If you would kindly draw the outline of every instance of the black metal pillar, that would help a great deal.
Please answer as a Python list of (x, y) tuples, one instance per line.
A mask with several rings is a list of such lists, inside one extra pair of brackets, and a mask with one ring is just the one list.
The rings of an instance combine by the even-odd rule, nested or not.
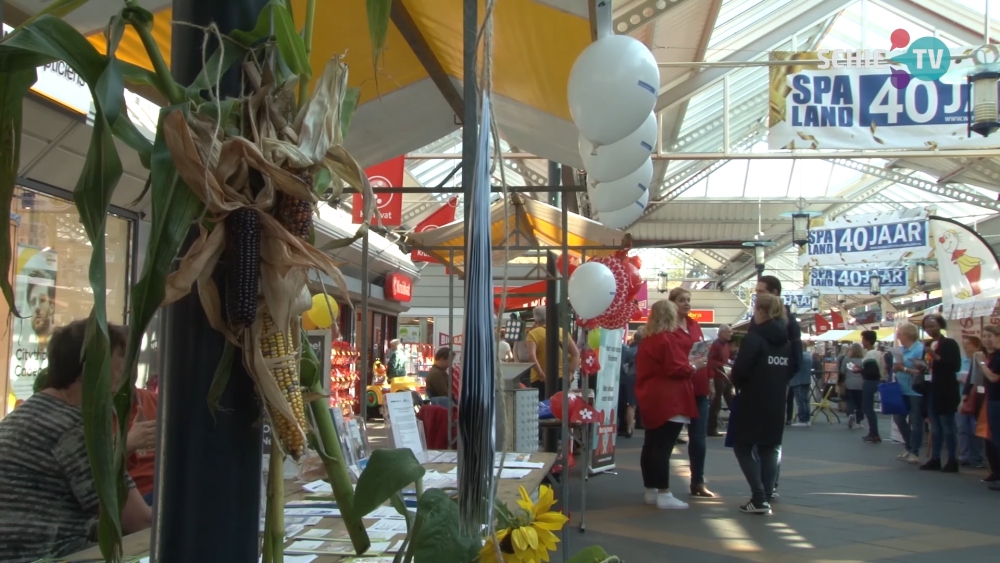
[[(479, 118), (479, 99), (476, 79), (477, 75), (476, 61), (478, 26), (478, 0), (463, 0), (463, 93), (464, 107), (462, 144), (462, 182), (464, 197), (464, 218), (469, 216), (468, 210), (471, 203), (477, 153)], [(468, 230), (466, 220), (463, 240), (467, 246)], [(467, 253), (463, 260), (467, 260)]]
[[(545, 344), (546, 348), (545, 383), (545, 397), (549, 398), (563, 387), (559, 378), (559, 368), (562, 355), (561, 350), (562, 342), (560, 336), (561, 320), (559, 314), (559, 292), (558, 287), (560, 282), (558, 278), (557, 255), (551, 251), (546, 251), (547, 260), (546, 307), (546, 337)], [(547, 452), (556, 452), (558, 447), (558, 430), (553, 428), (546, 428), (543, 437), (543, 449)]]
[[(226, 389), (214, 418), (207, 407), (208, 392), (224, 347), (224, 338), (210, 327), (196, 294), (192, 294), (165, 309), (164, 366), (161, 383), (157, 461), (157, 489), (152, 553), (155, 561), (163, 563), (209, 561), (256, 563), (259, 557), (259, 524), (262, 478), (262, 420), (256, 392), (237, 352)], [(173, 0), (173, 19), (202, 28), (214, 22), (224, 35), (235, 29), (252, 29), (267, 0), (236, 0), (228, 2), (209, 2), (202, 0)], [(174, 24), (172, 38), (172, 73), (182, 85), (190, 84), (201, 69), (203, 34), (198, 28)], [(243, 82), (238, 68), (231, 70), (219, 84), (222, 98), (240, 96)], [(224, 292), (221, 274), (224, 263), (215, 271), (219, 289)], [(209, 42), (209, 50), (215, 50), (215, 42)]]
[[(562, 173), (560, 163), (550, 160), (548, 162), (548, 173), (549, 185), (556, 187), (560, 186)], [(558, 191), (553, 191), (548, 194), (549, 204), (555, 206), (559, 206), (561, 201), (562, 194)]]

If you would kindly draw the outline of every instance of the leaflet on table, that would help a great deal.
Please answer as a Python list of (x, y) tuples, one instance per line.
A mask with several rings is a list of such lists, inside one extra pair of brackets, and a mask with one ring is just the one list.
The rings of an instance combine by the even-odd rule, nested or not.
[[(284, 549), (286, 554), (311, 554), (334, 555), (356, 555), (356, 550), (351, 542), (337, 541), (297, 540)], [(367, 553), (378, 554), (385, 553), (390, 546), (389, 542), (372, 542)]]
[[(502, 479), (522, 479), (531, 473), (533, 469), (520, 469), (503, 467), (502, 472), (499, 467), (494, 467), (494, 475), (498, 475)], [(444, 475), (455, 475), (457, 481), (457, 467), (451, 470)]]
[(335, 508), (286, 508), (284, 512), (286, 516), (308, 516), (331, 517), (337, 517), (341, 516), (340, 510)]
[(428, 450), (426, 453), (427, 457), (427, 463), (457, 463), (457, 451)]
[[(320, 539), (326, 541), (349, 541), (350, 537), (346, 528), (332, 529), (312, 528), (291, 537), (294, 539)], [(368, 536), (371, 541), (391, 541), (397, 534), (393, 532), (381, 532), (369, 530)]]
[(377, 532), (406, 533), (407, 529), (406, 521), (401, 519), (383, 518), (366, 527), (367, 530)]
[(412, 395), (408, 393), (391, 393), (384, 396), (386, 408), (387, 422), (390, 427), (389, 437), (391, 446), (398, 448), (409, 448), (420, 464), (427, 463), (426, 451), (421, 430), (415, 415)]
[[(535, 469), (544, 467), (544, 462), (530, 462), (531, 454), (525, 453), (507, 452), (503, 460), (503, 466), (506, 468), (526, 468)], [(497, 453), (495, 456), (495, 466), (499, 466), (503, 453)]]
[[(285, 518), (286, 536), (291, 537), (299, 533), (295, 531), (296, 527), (300, 529), (309, 526), (314, 526), (320, 523), (323, 517), (318, 516), (290, 516), (286, 514)], [(263, 533), (265, 530), (265, 520), (261, 518), (259, 531)]]
[(394, 563), (395, 558), (390, 556), (384, 556), (382, 557), (359, 557), (346, 559), (341, 563)]

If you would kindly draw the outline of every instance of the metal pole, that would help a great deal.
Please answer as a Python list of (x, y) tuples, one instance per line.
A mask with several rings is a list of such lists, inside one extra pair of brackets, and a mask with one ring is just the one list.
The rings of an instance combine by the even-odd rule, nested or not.
[(991, 0), (985, 0), (984, 19), (984, 44), (990, 44), (991, 40)]
[[(550, 186), (558, 188), (561, 182), (561, 166), (557, 161), (548, 160), (548, 174)], [(559, 201), (562, 196), (562, 191), (558, 189), (549, 192), (548, 203), (553, 206), (560, 205)]]
[(359, 351), (360, 349), (359, 384), (360, 417), (363, 421), (367, 421), (367, 387), (369, 383), (369, 371), (371, 364), (371, 358), (369, 354), (369, 306), (370, 287), (369, 280), (369, 235), (367, 230), (362, 238), (361, 281), (361, 306), (362, 312), (359, 330), (360, 334)]
[(730, 153), (732, 149), (731, 145), (730, 130), (730, 75), (726, 74), (723, 79), (723, 135), (724, 139), (723, 148), (723, 153), (726, 154)]
[[(563, 197), (561, 208), (562, 252), (562, 266), (559, 273), (559, 290), (558, 294), (559, 320), (562, 342), (560, 359), (564, 368), (563, 385), (563, 410), (562, 447), (565, 459), (564, 468), (564, 478), (562, 482), (562, 504), (569, 514), (570, 485), (570, 449), (572, 442), (569, 425), (569, 397), (570, 383), (572, 376), (569, 361), (570, 321), (570, 310), (567, 302), (569, 257), (568, 252), (568, 198)], [(589, 446), (589, 424), (585, 423), (580, 426), (584, 453), (581, 471), (586, 480)], [(562, 550), (564, 561), (570, 551), (570, 534), (563, 534)], [(586, 392), (587, 384), (581, 376), (580, 388), (584, 390), (583, 398), (586, 402)]]
[[(547, 261), (546, 269), (547, 273), (546, 292), (546, 333), (545, 346), (546, 364), (543, 368), (545, 372), (545, 399), (551, 398), (559, 388), (559, 379), (560, 341), (559, 330), (561, 323), (559, 315), (558, 301), (557, 256), (549, 249), (546, 253)], [(552, 428), (546, 428), (543, 439), (543, 449), (547, 452), (558, 452), (557, 431)], [(568, 472), (568, 465), (564, 463), (564, 477)]]
[[(258, 562), (262, 475), (262, 415), (254, 385), (237, 353), (218, 410), (213, 417), (205, 402), (225, 345), (224, 337), (210, 326), (197, 295), (193, 293), (164, 309), (164, 368), (160, 385), (156, 463), (156, 498), (151, 550), (152, 561), (225, 561), (235, 563)], [(172, 74), (183, 85), (189, 85), (203, 68), (203, 28), (214, 22), (222, 34), (253, 27), (267, 0), (243, 0), (225, 3), (190, 0), (173, 0), (173, 19), (190, 25), (174, 25), (172, 40)], [(243, 77), (236, 67), (219, 82), (220, 98), (237, 98), (243, 96)], [(224, 264), (220, 263), (213, 276), (225, 302)], [(183, 251), (196, 239), (197, 230), (192, 228)], [(217, 46), (211, 38), (206, 47), (210, 55)]]
[[(449, 274), (448, 320), (448, 336), (449, 334), (448, 347), (452, 354), (452, 360), (454, 366), (454, 352), (453, 348), (454, 334), (454, 280), (455, 274), (452, 270)], [(454, 418), (449, 412), (448, 421), (448, 438), (449, 450), (453, 444)], [(454, 401), (453, 381), (453, 377), (449, 374), (448, 381), (449, 399)], [(454, 261), (454, 249), (449, 250), (449, 264), (453, 269)]]
[[(478, 31), (478, 0), (463, 0), (463, 92), (464, 108), (461, 157), (462, 161), (462, 184), (464, 196), (464, 217), (468, 217), (471, 203), (475, 172), (479, 122), (479, 101), (476, 81), (477, 75), (476, 61), (477, 47), (476, 42)], [(468, 235), (468, 224), (466, 220), (463, 239), (467, 245)]]

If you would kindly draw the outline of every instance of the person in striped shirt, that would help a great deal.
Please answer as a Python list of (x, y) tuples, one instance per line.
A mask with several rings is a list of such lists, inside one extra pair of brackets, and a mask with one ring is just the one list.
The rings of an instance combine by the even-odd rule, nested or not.
[[(46, 388), (32, 396), (0, 422), (0, 563), (29, 563), (41, 558), (65, 556), (85, 548), (95, 538), (99, 503), (89, 463), (83, 429), (82, 353), (87, 321), (81, 319), (55, 331), (48, 344), (48, 379)], [(128, 534), (150, 527), (151, 511), (140, 495), (131, 479), (127, 477), (128, 495), (121, 517), (122, 532)], [(116, 386), (124, 365), (126, 334), (125, 327), (110, 325), (112, 388)]]

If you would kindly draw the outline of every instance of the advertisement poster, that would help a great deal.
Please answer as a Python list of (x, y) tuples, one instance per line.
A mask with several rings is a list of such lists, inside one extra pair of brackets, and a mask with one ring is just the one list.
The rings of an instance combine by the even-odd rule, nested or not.
[(608, 330), (601, 330), (601, 338), (599, 355), (600, 369), (597, 373), (595, 395), (593, 406), (600, 423), (595, 427), (592, 436), (592, 456), (588, 466), (591, 473), (609, 471), (615, 467), (615, 447), (617, 432), (617, 413), (621, 357), (624, 335), (624, 329)]
[[(995, 147), (1000, 145), (1000, 138), (967, 135), (969, 90), (964, 79), (953, 71), (942, 79), (931, 79), (913, 68), (916, 64), (961, 67), (971, 63), (965, 61), (953, 62), (945, 51), (935, 53), (937, 58), (915, 57), (903, 64), (891, 63), (873, 64), (876, 49), (870, 51), (868, 60), (836, 65), (848, 68), (825, 68), (796, 64), (796, 60), (830, 57), (831, 52), (771, 52), (771, 61), (787, 61), (786, 65), (770, 66), (768, 144), (770, 149), (961, 149)], [(890, 52), (882, 51), (882, 59), (906, 60), (907, 54), (901, 49)], [(913, 44), (932, 38), (917, 38)]]
[(833, 266), (910, 261), (930, 258), (934, 251), (930, 238), (930, 230), (927, 210), (920, 208), (913, 208), (889, 213), (867, 214), (840, 216), (832, 220), (812, 220), (808, 241), (799, 257), (799, 266)]
[(398, 329), (398, 337), (401, 342), (406, 343), (419, 343), (421, 340), (421, 330), (420, 326), (400, 326)]
[(933, 216), (930, 222), (943, 295), (942, 300), (947, 305), (955, 305), (967, 303), (997, 294), (1000, 275), (996, 256), (990, 246), (976, 233), (970, 230), (964, 225)]
[[(458, 201), (458, 197), (452, 197), (440, 208), (418, 223), (414, 230), (415, 234), (430, 231), (438, 228), (454, 221), (457, 209)], [(412, 250), (410, 259), (414, 262), (439, 262), (436, 258), (420, 250)]]
[(880, 280), (880, 295), (907, 295), (915, 291), (915, 286), (911, 287), (910, 268), (902, 265), (889, 267), (873, 265), (869, 267), (858, 266), (831, 268), (815, 267), (809, 269), (807, 291), (814, 290), (824, 294), (845, 295), (870, 295), (871, 276), (878, 275)]
[(12, 324), (12, 340), (10, 364), (10, 378), (13, 393), (18, 401), (27, 399), (33, 392), (33, 385), (39, 371), (47, 365), (46, 347), (55, 324), (57, 255), (53, 250), (18, 243), (17, 248), (17, 262), (15, 266), (15, 301), (25, 318), (14, 318)]
[[(373, 189), (403, 186), (405, 156), (399, 156), (368, 168), (364, 170)], [(376, 212), (380, 217), (371, 217), (371, 224), (380, 224), (387, 227), (400, 226), (402, 219), (402, 193), (376, 193)], [(352, 224), (362, 224), (363, 198), (361, 194), (355, 193), (352, 202)]]

